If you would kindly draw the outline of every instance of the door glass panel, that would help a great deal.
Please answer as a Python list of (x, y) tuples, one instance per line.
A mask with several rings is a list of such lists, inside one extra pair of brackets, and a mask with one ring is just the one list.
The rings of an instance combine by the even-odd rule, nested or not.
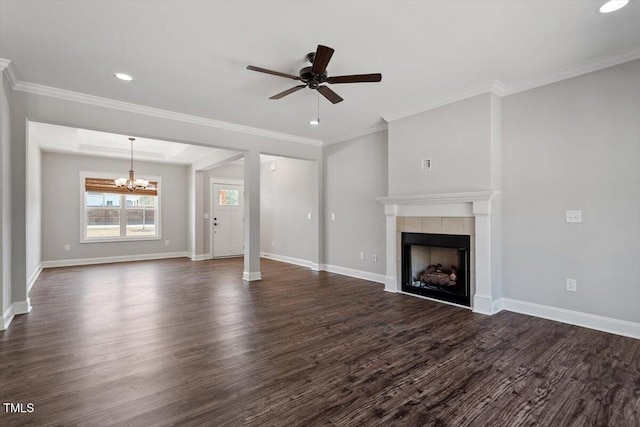
[(239, 206), (239, 190), (219, 189), (219, 205), (224, 206)]

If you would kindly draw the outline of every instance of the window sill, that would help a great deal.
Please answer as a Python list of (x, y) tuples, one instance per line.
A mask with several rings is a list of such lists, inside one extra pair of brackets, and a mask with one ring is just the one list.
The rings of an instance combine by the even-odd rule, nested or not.
[(117, 243), (128, 242), (151, 241), (158, 241), (162, 240), (161, 236), (154, 236), (152, 237), (125, 237), (103, 238), (97, 238), (93, 239), (81, 238), (79, 244), (93, 243)]

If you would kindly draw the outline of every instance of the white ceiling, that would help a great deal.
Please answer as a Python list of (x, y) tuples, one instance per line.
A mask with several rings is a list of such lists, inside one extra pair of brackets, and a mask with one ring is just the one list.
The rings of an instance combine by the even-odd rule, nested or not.
[[(126, 159), (130, 159), (131, 151), (129, 136), (75, 128), (30, 121), (29, 126), (29, 136), (43, 151)], [(204, 158), (226, 158), (241, 153), (234, 151), (145, 138), (136, 138), (134, 142), (134, 161), (145, 161), (178, 164), (191, 164)], [(280, 157), (270, 155), (260, 154), (260, 163), (266, 163), (278, 160)], [(239, 166), (244, 166), (244, 157), (227, 163)]]
[[(36, 122), (29, 122), (29, 135), (40, 147), (44, 151), (117, 158), (130, 159), (131, 151), (129, 136), (61, 126)], [(134, 160), (143, 160), (162, 163), (191, 164), (197, 160), (216, 154), (233, 153), (232, 151), (158, 140), (142, 138), (136, 138), (134, 142)]]
[[(300, 1), (214, 1), (208, 2), (168, 1), (101, 1), (79, 2), (1, 0), (0, 5), (0, 57), (11, 60), (18, 78), (22, 81), (299, 136), (329, 141), (384, 125), (381, 117), (418, 109), (432, 101), (496, 79), (510, 88), (531, 80), (621, 52), (640, 48), (640, 1), (633, 1), (621, 11), (606, 15), (596, 13), (603, 0), (423, 1)], [(335, 106), (321, 99), (321, 126), (313, 127), (307, 123), (316, 113), (316, 92), (305, 89), (275, 102), (268, 97), (296, 85), (295, 81), (245, 70), (249, 64), (295, 74), (305, 65), (304, 56), (321, 43), (336, 49), (328, 69), (330, 75), (382, 72), (382, 83), (332, 85), (345, 101)], [(116, 71), (130, 73), (136, 78), (131, 84), (118, 81), (111, 75)]]

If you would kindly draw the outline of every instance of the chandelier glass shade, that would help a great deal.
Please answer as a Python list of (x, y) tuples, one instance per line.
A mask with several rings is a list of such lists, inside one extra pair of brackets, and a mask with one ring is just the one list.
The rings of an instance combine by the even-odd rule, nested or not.
[(116, 187), (122, 187), (126, 188), (129, 192), (133, 192), (139, 189), (146, 189), (149, 185), (149, 181), (142, 179), (136, 179), (133, 166), (133, 142), (136, 138), (129, 138), (131, 145), (131, 167), (129, 171), (129, 178), (116, 178), (115, 183)]

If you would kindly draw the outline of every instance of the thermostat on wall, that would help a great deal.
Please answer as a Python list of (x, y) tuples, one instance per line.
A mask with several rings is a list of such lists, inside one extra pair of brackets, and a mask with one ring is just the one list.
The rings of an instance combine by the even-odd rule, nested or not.
[(427, 159), (422, 159), (421, 166), (422, 171), (426, 171), (430, 170), (432, 165), (432, 161), (431, 158), (425, 158)]

